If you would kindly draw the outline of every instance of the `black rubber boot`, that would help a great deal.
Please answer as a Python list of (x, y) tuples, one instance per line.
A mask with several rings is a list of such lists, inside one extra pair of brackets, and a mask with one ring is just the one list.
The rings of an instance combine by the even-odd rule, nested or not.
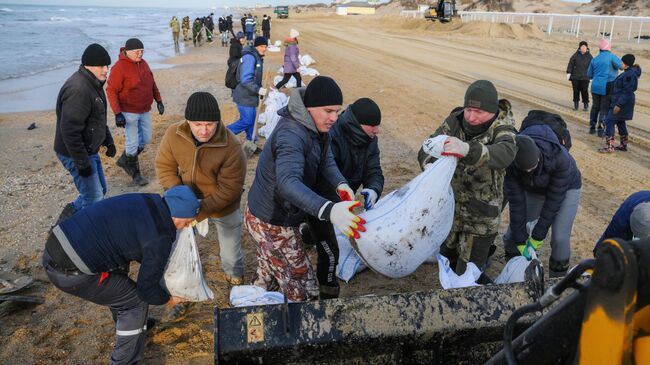
[(579, 102), (575, 101), (574, 102), (574, 110), (578, 110), (579, 108)]
[(141, 175), (139, 165), (138, 156), (130, 156), (126, 155), (127, 164), (133, 172), (132, 177), (132, 182), (136, 185), (143, 186), (148, 184), (148, 180)]
[(127, 156), (125, 151), (123, 151), (123, 152), (116, 162), (116, 165), (124, 170), (128, 176), (133, 176), (134, 171), (133, 171), (131, 167), (127, 162)]
[(583, 111), (589, 111), (589, 103), (587, 102), (584, 103), (584, 107)]
[(62, 222), (68, 218), (76, 213), (77, 211), (73, 204), (72, 203), (68, 203), (63, 209), (61, 212), (54, 225), (55, 226)]
[(569, 262), (568, 260), (564, 261), (557, 261), (551, 258), (549, 260), (549, 278), (551, 278), (564, 277), (566, 274), (569, 266)]

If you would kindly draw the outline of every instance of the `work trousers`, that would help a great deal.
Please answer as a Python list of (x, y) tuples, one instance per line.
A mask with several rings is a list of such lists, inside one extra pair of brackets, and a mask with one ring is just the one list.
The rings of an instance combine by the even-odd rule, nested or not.
[(301, 87), (302, 83), (301, 79), (301, 75), (298, 71), (294, 73), (284, 73), (283, 79), (276, 85), (276, 89), (280, 89), (282, 87), (289, 81), (292, 76), (296, 79), (296, 87)]
[(613, 82), (608, 82), (606, 86), (606, 95), (600, 95), (592, 93), (592, 97), (593, 101), (592, 106), (590, 113), (590, 129), (595, 129), (598, 125), (598, 129), (603, 129), (604, 123), (605, 118), (609, 110), (611, 99), (611, 94), (613, 87)]
[(244, 106), (237, 104), (237, 108), (240, 116), (238, 120), (231, 124), (226, 127), (236, 135), (245, 130), (247, 140), (251, 141), (253, 138), (254, 127), (256, 119), (256, 107), (252, 106)]
[(220, 256), (223, 271), (229, 276), (237, 278), (242, 278), (244, 274), (244, 258), (241, 246), (241, 231), (242, 219), (240, 211), (237, 210), (226, 216), (219, 218), (209, 218), (209, 221), (214, 224), (217, 230), (217, 234), (220, 250)]
[(56, 153), (58, 158), (64, 167), (70, 174), (79, 193), (78, 197), (72, 202), (74, 208), (78, 211), (91, 205), (96, 202), (101, 201), (104, 197), (107, 191), (107, 187), (100, 158), (98, 154), (89, 155), (89, 158), (92, 171), (91, 175), (87, 177), (80, 176), (72, 158)]
[(270, 36), (271, 38), (270, 33), (270, 29), (263, 29), (263, 36), (269, 41), (269, 45), (271, 43)]
[(309, 215), (307, 222), (312, 237), (316, 243), (317, 255), (317, 267), (316, 274), (319, 284), (319, 288), (322, 297), (337, 297), (340, 290), (338, 281), (336, 275), (336, 269), (338, 264), (339, 250), (338, 243), (333, 225), (329, 222), (323, 221)]
[(580, 96), (582, 96), (582, 103), (589, 103), (589, 94), (588, 89), (590, 81), (588, 80), (571, 80), (573, 91), (573, 101), (576, 103), (580, 101)]

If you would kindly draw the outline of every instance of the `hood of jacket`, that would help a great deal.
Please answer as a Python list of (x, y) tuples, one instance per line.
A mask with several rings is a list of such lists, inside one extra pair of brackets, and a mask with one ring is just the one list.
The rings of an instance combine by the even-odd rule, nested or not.
[(279, 116), (294, 120), (307, 128), (314, 133), (320, 134), (316, 127), (315, 123), (304, 104), (304, 95), (306, 88), (304, 87), (293, 89), (287, 105), (278, 111)]
[(623, 72), (626, 73), (631, 73), (638, 78), (641, 76), (642, 70), (640, 66), (638, 65), (635, 65), (631, 66)]
[(367, 135), (356, 118), (356, 117), (352, 111), (351, 106), (348, 106), (344, 112), (339, 117), (333, 128), (338, 129), (345, 138), (351, 143), (356, 146), (367, 146), (373, 139)]

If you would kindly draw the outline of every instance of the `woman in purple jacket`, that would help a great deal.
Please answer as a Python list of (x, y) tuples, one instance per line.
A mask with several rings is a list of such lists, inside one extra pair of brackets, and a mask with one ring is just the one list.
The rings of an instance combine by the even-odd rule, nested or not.
[(286, 38), (285, 42), (284, 69), (284, 76), (282, 80), (276, 85), (276, 89), (279, 89), (285, 85), (289, 81), (292, 76), (296, 79), (297, 87), (301, 87), (302, 83), (301, 80), (301, 76), (297, 69), (300, 67), (299, 52), (297, 36), (293, 38)]

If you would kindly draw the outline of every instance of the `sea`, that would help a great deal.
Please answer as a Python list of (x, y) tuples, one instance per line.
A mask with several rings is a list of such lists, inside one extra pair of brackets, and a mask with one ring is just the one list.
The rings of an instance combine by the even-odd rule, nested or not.
[[(76, 6), (22, 5), (0, 4), (0, 36), (4, 49), (0, 54), (0, 113), (54, 109), (58, 90), (69, 75), (78, 68), (83, 51), (90, 43), (99, 43), (107, 49), (113, 62), (117, 61), (119, 49), (128, 38), (138, 37), (145, 46), (144, 58), (154, 70), (173, 66), (159, 62), (175, 55), (169, 22), (174, 15), (180, 20), (187, 15), (191, 20), (214, 13), (215, 23), (219, 16), (234, 12), (223, 8), (187, 9), (155, 8)], [(187, 51), (181, 38), (180, 53)]]

